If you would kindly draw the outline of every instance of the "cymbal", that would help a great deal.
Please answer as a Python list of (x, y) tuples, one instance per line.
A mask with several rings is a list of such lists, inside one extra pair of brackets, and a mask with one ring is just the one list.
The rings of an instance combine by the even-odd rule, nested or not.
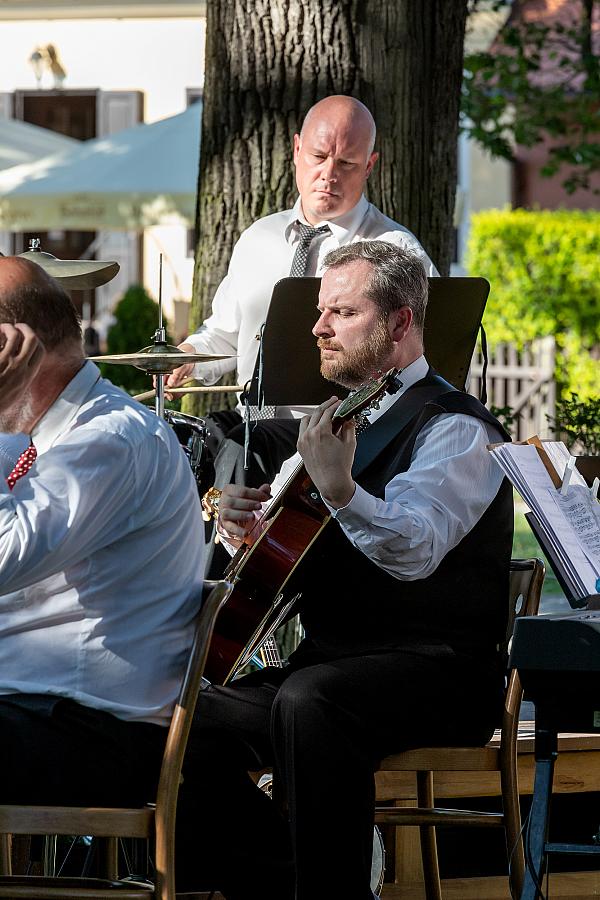
[(153, 352), (151, 346), (136, 353), (126, 354), (117, 354), (89, 357), (92, 361), (112, 364), (131, 365), (148, 373), (159, 374), (167, 374), (171, 373), (180, 366), (189, 363), (199, 363), (216, 361), (233, 358), (226, 355), (195, 353), (187, 353), (170, 346), (168, 351), (157, 350)]
[(107, 283), (118, 273), (120, 266), (118, 262), (114, 261), (80, 260), (62, 260), (47, 252), (43, 251), (37, 246), (33, 246), (28, 250), (18, 255), (37, 264), (51, 276), (57, 279), (66, 290), (84, 290), (96, 288)]

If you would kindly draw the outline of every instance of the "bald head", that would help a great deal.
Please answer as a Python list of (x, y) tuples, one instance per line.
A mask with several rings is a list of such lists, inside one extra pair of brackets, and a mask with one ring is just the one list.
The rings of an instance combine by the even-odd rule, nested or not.
[(341, 95), (333, 95), (323, 99), (311, 107), (306, 114), (300, 134), (301, 140), (307, 128), (316, 127), (320, 121), (335, 123), (337, 127), (347, 132), (355, 132), (365, 143), (366, 154), (370, 155), (373, 151), (376, 137), (376, 127), (374, 119), (367, 107), (360, 101), (352, 97)]
[(77, 350), (81, 356), (82, 337), (80, 324), (77, 313), (70, 298), (61, 286), (38, 265), (22, 257), (1, 257), (0, 262), (0, 322), (14, 325), (19, 322), (29, 324), (49, 352), (59, 348), (68, 350), (70, 355)]
[(303, 212), (308, 222), (315, 225), (324, 220), (335, 220), (351, 210), (361, 198), (365, 184), (377, 159), (377, 154), (373, 152), (376, 132), (374, 119), (368, 109), (359, 101), (354, 98), (341, 95), (335, 95), (322, 99), (308, 111), (300, 133), (294, 136), (294, 163), (296, 167), (296, 180), (301, 199)]

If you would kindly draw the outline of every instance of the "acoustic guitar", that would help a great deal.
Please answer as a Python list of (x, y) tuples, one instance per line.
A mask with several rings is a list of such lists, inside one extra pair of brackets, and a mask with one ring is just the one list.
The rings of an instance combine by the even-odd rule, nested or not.
[[(261, 645), (282, 624), (297, 612), (302, 593), (294, 587), (299, 567), (330, 521), (331, 516), (305, 469), (301, 463), (246, 538), (244, 544), (233, 558), (225, 574), (226, 578), (234, 583), (234, 588), (216, 623), (204, 675), (211, 683), (226, 684), (248, 663)], [(391, 369), (386, 374), (362, 387), (342, 402), (334, 414), (333, 427), (337, 431), (345, 421), (359, 418), (368, 409), (377, 408), (384, 392), (395, 393), (400, 386), (397, 369)], [(214, 513), (218, 507), (215, 503), (210, 511)]]

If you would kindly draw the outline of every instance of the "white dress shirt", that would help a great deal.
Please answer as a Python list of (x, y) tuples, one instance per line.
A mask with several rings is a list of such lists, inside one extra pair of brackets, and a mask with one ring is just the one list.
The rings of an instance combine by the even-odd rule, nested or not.
[(203, 576), (203, 529), (196, 487), (187, 461), (173, 431), (161, 419), (100, 376), (97, 366), (87, 361), (31, 433), (39, 456), (28, 474), (17, 481), (12, 492), (0, 481), (0, 693), (46, 693), (66, 697), (126, 720), (165, 724), (170, 716), (189, 651)]
[[(350, 502), (343, 508), (330, 510), (351, 543), (392, 576), (401, 580), (417, 580), (431, 575), (443, 558), (473, 527), (496, 496), (504, 477), (486, 448), (487, 443), (504, 439), (497, 429), (469, 415), (444, 413), (433, 417), (420, 431), (414, 447), (409, 470), (395, 476), (386, 486), (384, 500), (373, 496), (358, 485)], [(401, 372), (402, 388), (394, 395), (385, 394), (378, 410), (373, 410), (368, 418), (372, 423), (387, 411), (404, 392), (427, 374), (428, 364), (422, 355)], [(284, 463), (272, 486), (273, 497), (278, 494), (301, 461), (300, 455), (296, 454)]]
[(0, 433), (0, 478), (5, 478), (9, 475), (22, 452), (27, 449), (30, 441), (28, 436), (20, 433), (12, 434)]
[[(237, 369), (237, 383), (244, 384), (252, 378), (259, 345), (258, 338), (261, 327), (265, 321), (275, 283), (289, 274), (299, 237), (296, 221), (307, 224), (301, 212), (301, 202), (299, 197), (292, 209), (270, 215), (258, 220), (242, 233), (233, 250), (228, 272), (215, 294), (211, 315), (199, 330), (185, 339), (199, 352), (226, 354), (237, 357), (214, 363), (198, 364), (194, 375), (206, 384), (215, 383), (223, 374)], [(345, 215), (330, 221), (325, 219), (317, 225), (328, 224), (330, 232), (316, 237), (310, 245), (307, 275), (320, 275), (323, 270), (323, 261), (328, 252), (341, 246), (363, 240), (380, 239), (414, 252), (422, 261), (428, 275), (438, 275), (437, 270), (413, 234), (405, 228), (384, 215), (363, 196), (357, 205)]]

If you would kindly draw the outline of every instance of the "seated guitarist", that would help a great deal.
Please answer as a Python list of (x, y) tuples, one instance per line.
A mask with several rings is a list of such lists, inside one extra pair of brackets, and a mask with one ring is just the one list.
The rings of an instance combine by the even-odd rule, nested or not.
[[(423, 355), (423, 325), (427, 296), (427, 275), (418, 259), (406, 251), (378, 240), (341, 247), (327, 256), (314, 332), (320, 349), (322, 375), (351, 389), (394, 366), (400, 370), (401, 390), (384, 398), (357, 439), (352, 421), (334, 433), (331, 419), (340, 402), (334, 397), (302, 421), (297, 449), (332, 518), (297, 574), (303, 593), (301, 617), (306, 636), (283, 669), (267, 668), (201, 694), (181, 795), (178, 858), (187, 857), (191, 867), (180, 866), (179, 889), (218, 889), (230, 900), (317, 900), (321, 898), (371, 900), (370, 875), (373, 830), (374, 772), (382, 756), (424, 744), (485, 744), (497, 722), (504, 680), (497, 648), (505, 633), (513, 515), (511, 490), (486, 451), (487, 442), (507, 439), (500, 425), (475, 398), (454, 389), (433, 372)], [(265, 484), (259, 490), (229, 485), (220, 497), (219, 526), (231, 544), (240, 544), (272, 490)], [(271, 801), (255, 787), (247, 772), (273, 766), (282, 804)]]

